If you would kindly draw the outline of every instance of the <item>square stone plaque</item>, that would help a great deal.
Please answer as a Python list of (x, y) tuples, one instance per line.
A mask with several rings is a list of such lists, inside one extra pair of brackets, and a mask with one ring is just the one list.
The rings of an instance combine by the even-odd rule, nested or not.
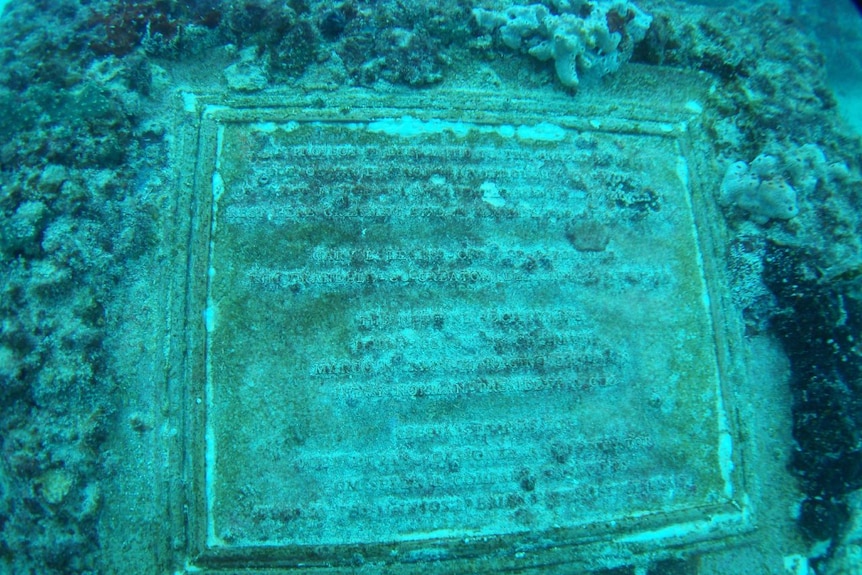
[(696, 188), (693, 131), (699, 104), (693, 101), (653, 109), (574, 107), (571, 100), (561, 100), (561, 114), (547, 116), (548, 104), (481, 94), (441, 94), (417, 102), (356, 93), (299, 99), (239, 100), (225, 104), (186, 95), (186, 107), (198, 118), (189, 280), (188, 418), (185, 563), (189, 570), (305, 568), (323, 570), (365, 565), (396, 572), (546, 568), (550, 565), (609, 567), (648, 561), (673, 547), (708, 545), (746, 530), (749, 522), (725, 394), (727, 335), (709, 247), (709, 210)]

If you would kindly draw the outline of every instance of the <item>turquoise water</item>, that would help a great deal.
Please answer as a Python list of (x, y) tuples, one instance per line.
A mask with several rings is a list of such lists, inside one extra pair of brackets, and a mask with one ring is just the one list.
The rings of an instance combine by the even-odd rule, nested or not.
[(862, 214), (862, 14), (850, 1), (498, 0), (287, 0), (0, 0), (0, 573), (392, 573), (855, 573), (862, 555)]

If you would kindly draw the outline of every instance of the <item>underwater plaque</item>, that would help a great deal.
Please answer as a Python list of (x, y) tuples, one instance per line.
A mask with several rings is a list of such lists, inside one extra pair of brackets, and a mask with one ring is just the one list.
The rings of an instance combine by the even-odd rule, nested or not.
[(558, 547), (598, 533), (618, 544), (698, 534), (720, 526), (717, 510), (702, 526), (708, 508), (722, 509), (733, 499), (731, 441), (722, 404), (714, 325), (679, 127), (603, 129), (558, 121), (518, 123), (408, 115), (338, 120), (293, 110), (211, 122), (212, 139), (201, 147), (210, 164), (200, 208), (210, 217), (205, 294), (205, 421), (201, 436), (206, 548), (266, 565), (259, 549), (283, 549), (278, 564), (349, 564), (357, 558), (412, 562), (474, 555), (496, 545), (509, 548), (537, 538)]

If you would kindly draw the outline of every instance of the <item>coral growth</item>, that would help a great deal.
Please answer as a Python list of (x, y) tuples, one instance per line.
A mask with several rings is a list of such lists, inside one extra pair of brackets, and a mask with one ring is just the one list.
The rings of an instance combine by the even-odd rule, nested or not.
[(629, 2), (595, 2), (587, 0), (554, 0), (550, 7), (543, 4), (510, 7), (503, 10), (474, 9), (473, 14), (478, 26), (486, 32), (498, 31), (502, 43), (509, 48), (522, 51), (542, 61), (553, 60), (558, 78), (563, 85), (574, 88), (579, 85), (583, 77), (600, 77), (615, 71), (631, 57), (635, 43), (643, 39), (650, 25), (651, 17)]
[(749, 165), (742, 161), (736, 162), (729, 166), (721, 183), (720, 203), (726, 207), (735, 207), (745, 212), (758, 223), (765, 223), (771, 219), (791, 219), (799, 213), (796, 190), (781, 177), (777, 169), (777, 159), (772, 156), (760, 155)]
[(171, 43), (176, 41), (184, 28), (191, 25), (200, 25), (211, 29), (217, 27), (221, 20), (222, 14), (217, 2), (198, 2), (178, 3), (167, 0), (124, 0), (114, 3), (102, 4), (92, 10), (88, 18), (82, 23), (78, 33), (96, 36), (89, 46), (97, 56), (126, 56), (148, 39), (161, 43)]

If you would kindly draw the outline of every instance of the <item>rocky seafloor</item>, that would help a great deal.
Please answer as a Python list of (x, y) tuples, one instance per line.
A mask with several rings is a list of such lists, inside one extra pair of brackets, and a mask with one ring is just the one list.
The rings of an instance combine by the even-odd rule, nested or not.
[[(133, 369), (112, 344), (114, 334), (127, 328), (117, 294), (144, 280), (160, 240), (165, 188), (171, 179), (170, 130), (164, 112), (178, 85), (244, 92), (323, 81), (385, 90), (392, 86), (418, 91), (452, 81), (474, 62), (505, 58), (577, 98), (572, 78), (553, 73), (553, 64), (522, 45), (528, 34), (507, 41), (497, 25), (481, 25), (474, 9), (505, 10), (505, 3), (477, 0), (403, 1), (227, 0), (12, 0), (0, 20), (0, 478), (0, 573), (113, 573), (119, 560), (106, 557), (105, 490), (123, 480), (117, 469), (117, 436), (152, 433), (146, 415), (126, 409), (137, 383)], [(812, 567), (823, 573), (859, 573), (862, 551), (862, 347), (862, 142), (853, 127), (853, 103), (862, 80), (862, 20), (850, 3), (805, 1), (728, 3), (639, 0), (636, 6), (651, 17), (648, 27), (630, 38), (621, 61), (703, 71), (717, 81), (705, 119), (719, 166), (770, 164), (794, 191), (792, 217), (777, 217), (741, 187), (726, 201), (727, 224), (732, 233), (727, 250), (734, 292), (750, 335), (776, 338), (790, 361), (794, 444), (786, 467), (800, 488), (799, 506), (792, 511)], [(536, 1), (552, 14), (566, 12), (566, 1)], [(615, 29), (626, 30), (623, 10)]]

